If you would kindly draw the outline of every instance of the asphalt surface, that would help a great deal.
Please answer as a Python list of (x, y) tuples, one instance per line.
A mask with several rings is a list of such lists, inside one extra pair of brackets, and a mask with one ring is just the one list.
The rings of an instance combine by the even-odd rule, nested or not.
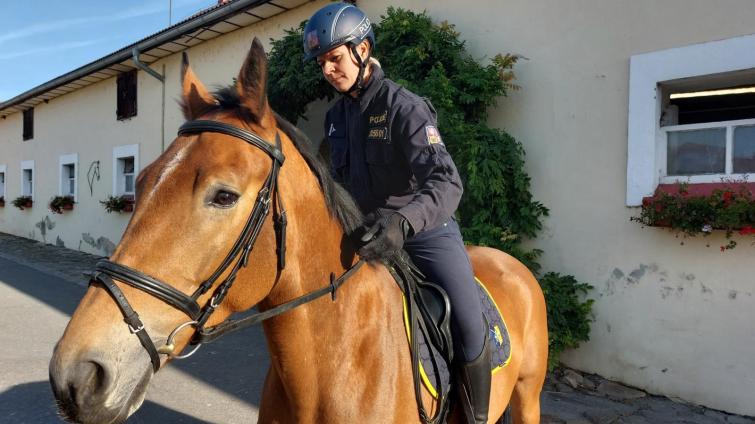
[[(83, 271), (91, 271), (99, 257), (0, 233), (0, 354), (0, 423), (60, 423), (48, 381), (48, 365), (54, 346), (86, 289)], [(202, 347), (197, 354), (184, 361), (175, 361), (161, 370), (151, 382), (144, 404), (127, 423), (256, 423), (261, 392), (269, 360), (261, 327), (253, 327), (227, 336), (215, 343)], [(541, 398), (543, 424), (637, 424), (676, 423), (699, 424), (755, 424), (755, 419), (729, 414), (652, 395), (605, 380), (595, 375), (579, 376), (579, 384), (565, 376), (572, 371), (561, 369), (549, 374)]]
[[(48, 379), (48, 365), (54, 345), (61, 335), (85, 288), (81, 280), (76, 284), (70, 279), (61, 278), (62, 273), (52, 275), (28, 266), (30, 259), (15, 261), (8, 259), (9, 255), (0, 253), (0, 298), (4, 304), (0, 318), (0, 423), (60, 423)], [(174, 363), (160, 371), (152, 381), (142, 408), (129, 419), (128, 423), (243, 423), (256, 422), (261, 389), (265, 373), (269, 363), (261, 328), (254, 328), (229, 335), (213, 344), (201, 348), (197, 354), (186, 360)]]

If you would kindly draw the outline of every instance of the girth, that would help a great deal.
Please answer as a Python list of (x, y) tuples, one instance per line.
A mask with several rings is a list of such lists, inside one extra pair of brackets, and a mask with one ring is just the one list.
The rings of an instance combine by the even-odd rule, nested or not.
[[(242, 140), (260, 149), (272, 158), (271, 170), (258, 194), (254, 207), (240, 235), (227, 255), (215, 271), (190, 296), (159, 280), (127, 266), (106, 260), (98, 261), (89, 285), (99, 283), (106, 289), (118, 306), (131, 332), (136, 335), (150, 357), (154, 372), (160, 369), (160, 353), (178, 359), (185, 358), (193, 354), (202, 343), (210, 342), (225, 334), (253, 325), (330, 293), (335, 301), (336, 290), (365, 263), (361, 259), (336, 279), (332, 273), (329, 285), (266, 311), (254, 313), (238, 320), (227, 320), (213, 327), (205, 328), (207, 320), (223, 301), (236, 278), (240, 268), (248, 266), (248, 258), (269, 212), (274, 195), (276, 201), (278, 218), (275, 226), (276, 232), (279, 271), (285, 268), (286, 213), (278, 191), (277, 180), (284, 158), (278, 132), (273, 145), (252, 132), (217, 121), (197, 120), (187, 122), (178, 129), (179, 135), (213, 132), (226, 134)], [(164, 346), (156, 347), (136, 312), (114, 280), (120, 281), (151, 295), (186, 314), (191, 319), (172, 330)], [(194, 334), (190, 343), (196, 347), (188, 353), (181, 356), (175, 352), (174, 340), (179, 331), (189, 326), (194, 327)], [(214, 287), (213, 295), (203, 307), (198, 304), (198, 299)], [(227, 276), (221, 283), (216, 285), (217, 280), (230, 269)]]

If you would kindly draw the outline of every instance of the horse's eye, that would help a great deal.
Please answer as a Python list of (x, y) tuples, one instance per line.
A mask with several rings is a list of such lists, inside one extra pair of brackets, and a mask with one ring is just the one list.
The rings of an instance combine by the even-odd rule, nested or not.
[(233, 206), (237, 201), (239, 197), (238, 194), (222, 190), (219, 190), (215, 195), (212, 201), (212, 204), (221, 207), (228, 207)]

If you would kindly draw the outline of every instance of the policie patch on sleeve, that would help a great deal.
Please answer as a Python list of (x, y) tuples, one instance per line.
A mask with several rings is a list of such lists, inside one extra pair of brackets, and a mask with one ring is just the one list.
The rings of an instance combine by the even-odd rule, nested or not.
[(438, 130), (435, 126), (426, 126), (425, 129), (426, 136), (428, 144), (432, 145), (435, 144), (443, 144), (441, 136)]

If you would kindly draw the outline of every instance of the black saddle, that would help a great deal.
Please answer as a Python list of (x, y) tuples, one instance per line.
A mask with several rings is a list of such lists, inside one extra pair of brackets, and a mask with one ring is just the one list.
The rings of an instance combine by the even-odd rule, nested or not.
[(421, 397), (421, 380), (419, 374), (420, 363), (418, 342), (421, 336), (426, 340), (431, 351), (430, 357), (435, 361), (436, 356), (445, 362), (446, 369), (451, 369), (453, 358), (453, 345), (450, 324), (451, 305), (447, 293), (439, 285), (426, 281), (425, 277), (413, 263), (406, 252), (401, 250), (389, 259), (386, 265), (404, 294), (407, 305), (408, 322), (410, 323), (410, 345), (416, 398), (422, 421), (429, 424), (444, 423), (448, 412), (450, 387), (450, 379), (447, 385), (438, 384), (437, 391), (437, 399), (438, 405), (434, 417), (429, 417), (424, 408)]

